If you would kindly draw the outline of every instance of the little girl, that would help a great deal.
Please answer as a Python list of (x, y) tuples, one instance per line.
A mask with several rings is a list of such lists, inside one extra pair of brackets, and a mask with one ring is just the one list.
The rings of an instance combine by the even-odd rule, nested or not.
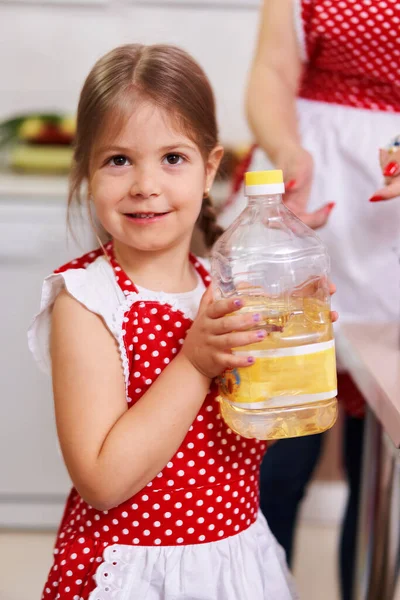
[(43, 592), (45, 600), (289, 600), (296, 597), (284, 556), (258, 509), (259, 466), (266, 444), (241, 438), (226, 427), (219, 414), (214, 378), (228, 367), (249, 366), (252, 358), (233, 356), (229, 349), (262, 340), (266, 332), (253, 329), (260, 316), (233, 314), (242, 306), (239, 298), (215, 301), (206, 289), (210, 281), (206, 263), (188, 252), (196, 223), (204, 232), (209, 247), (219, 234), (208, 193), (224, 151), (218, 143), (213, 93), (205, 74), (189, 55), (175, 47), (128, 45), (113, 50), (97, 62), (85, 82), (79, 102), (77, 133), (69, 201), (80, 200), (84, 183), (88, 202), (111, 240), (102, 247), (62, 267), (44, 281), (41, 309), (29, 332), (30, 347), (39, 364), (52, 373), (57, 427), (64, 459), (74, 485), (67, 502), (54, 550), (55, 559)]

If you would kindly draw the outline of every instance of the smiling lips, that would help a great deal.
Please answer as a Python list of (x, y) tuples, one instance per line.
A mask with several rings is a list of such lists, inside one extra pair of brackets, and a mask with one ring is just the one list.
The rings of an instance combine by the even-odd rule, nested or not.
[(132, 220), (136, 222), (151, 222), (158, 221), (170, 212), (154, 213), (156, 212), (136, 212), (134, 213), (125, 213), (125, 216)]

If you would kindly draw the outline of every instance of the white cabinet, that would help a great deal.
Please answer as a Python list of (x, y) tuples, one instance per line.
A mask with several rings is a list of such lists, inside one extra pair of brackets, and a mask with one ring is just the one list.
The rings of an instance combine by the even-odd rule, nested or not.
[[(86, 218), (75, 215), (73, 228), (77, 241), (67, 233), (66, 214), (66, 181), (62, 179), (18, 177), (5, 177), (0, 174), (0, 313), (1, 329), (0, 396), (1, 409), (0, 429), (0, 527), (54, 527), (58, 525), (70, 483), (58, 447), (54, 420), (51, 381), (36, 365), (27, 345), (27, 330), (34, 315), (39, 309), (41, 287), (44, 277), (63, 264), (98, 245)], [(213, 190), (218, 198), (227, 195), (226, 185), (219, 184)]]
[(0, 280), (1, 336), (0, 387), (1, 410), (0, 427), (0, 526), (21, 526), (44, 527), (58, 524), (69, 482), (57, 445), (53, 413), (51, 380), (38, 369), (27, 347), (27, 329), (32, 318), (39, 307), (41, 284), (44, 277), (60, 265), (94, 247), (95, 241), (89, 227), (83, 222), (80, 228), (81, 246), (70, 237), (67, 244), (65, 182), (54, 180), (52, 189), (46, 181), (39, 178), (32, 179), (32, 188), (28, 184), (30, 179), (4, 178), (0, 178)]

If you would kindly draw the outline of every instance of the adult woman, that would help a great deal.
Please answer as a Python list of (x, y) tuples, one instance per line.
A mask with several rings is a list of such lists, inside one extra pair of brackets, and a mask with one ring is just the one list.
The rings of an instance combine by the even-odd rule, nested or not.
[[(399, 194), (398, 166), (389, 154), (382, 157), (385, 175), (398, 178), (383, 185), (378, 153), (400, 129), (400, 92), (398, 70), (400, 47), (397, 33), (400, 21), (400, 4), (394, 0), (264, 0), (258, 43), (250, 75), (247, 96), (248, 119), (257, 144), (247, 162), (251, 170), (260, 170), (274, 166), (283, 169), (286, 180), (286, 204), (313, 228), (320, 228), (319, 234), (328, 247), (332, 261), (332, 279), (338, 287), (333, 307), (339, 312), (341, 322), (367, 320), (385, 321), (399, 319), (399, 258), (400, 203), (379, 201)], [(278, 442), (267, 453), (261, 473), (261, 505), (273, 531), (286, 550), (290, 563), (294, 528), (299, 503), (320, 453), (321, 435)], [(346, 600), (351, 598), (363, 423), (363, 402), (338, 355), (339, 370), (339, 395), (344, 402), (347, 414), (345, 426), (345, 460), (350, 490), (342, 537), (341, 566), (342, 596)], [(245, 205), (240, 189), (223, 210), (219, 222), (226, 227)], [(293, 474), (291, 480), (282, 476), (289, 468)]]

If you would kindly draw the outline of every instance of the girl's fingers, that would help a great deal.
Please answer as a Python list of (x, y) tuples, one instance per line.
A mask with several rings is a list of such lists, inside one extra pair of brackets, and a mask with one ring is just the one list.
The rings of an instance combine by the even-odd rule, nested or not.
[(335, 311), (331, 311), (331, 320), (332, 322), (336, 322), (339, 318), (339, 316), (337, 312)]
[(312, 297), (315, 295), (319, 296), (320, 290), (324, 290), (324, 292), (327, 287), (330, 295), (336, 293), (336, 286), (324, 275), (323, 275), (317, 279), (314, 278), (305, 282), (300, 286), (295, 287), (294, 297)]
[(255, 331), (238, 332), (234, 332), (222, 335), (215, 336), (214, 340), (213, 345), (222, 350), (231, 350), (232, 348), (236, 348), (256, 343), (261, 341), (265, 338), (267, 334), (265, 330), (260, 329)]
[(252, 314), (248, 314), (226, 315), (218, 319), (214, 319), (212, 323), (212, 330), (213, 334), (218, 335), (226, 334), (231, 332), (244, 331), (255, 328), (260, 325), (263, 316), (259, 313), (254, 313)]
[(221, 366), (222, 370), (231, 370), (237, 368), (242, 368), (252, 366), (256, 360), (252, 356), (248, 355), (239, 356), (231, 353), (225, 353), (220, 356), (218, 361)]
[(207, 309), (207, 316), (212, 319), (218, 319), (226, 315), (234, 312), (238, 310), (244, 306), (243, 301), (239, 298), (231, 298), (227, 299), (223, 299), (215, 301), (210, 304)]
[(198, 311), (199, 314), (205, 310), (206, 310), (208, 306), (212, 303), (213, 299), (212, 287), (210, 284), (204, 293), (201, 299)]

